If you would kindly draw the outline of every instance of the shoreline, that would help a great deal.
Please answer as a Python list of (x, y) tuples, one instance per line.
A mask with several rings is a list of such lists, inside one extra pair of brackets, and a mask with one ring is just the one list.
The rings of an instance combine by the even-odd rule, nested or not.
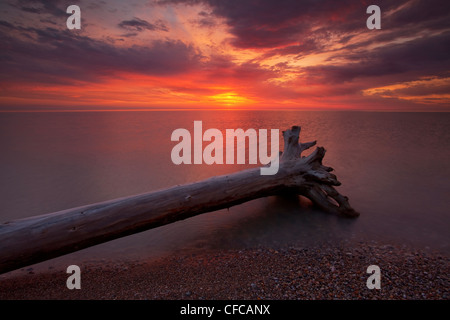
[[(447, 300), (450, 296), (450, 267), (448, 254), (398, 245), (365, 243), (349, 245), (340, 243), (309, 247), (286, 245), (280, 248), (254, 247), (255, 248), (199, 251), (184, 253), (180, 252), (154, 260), (93, 261), (81, 263), (81, 290), (69, 290), (66, 286), (68, 275), (65, 269), (51, 267), (46, 271), (35, 272), (32, 267), (20, 269), (0, 276), (0, 300), (209, 300), (364, 300), (368, 299), (397, 300)], [(366, 273), (368, 265), (379, 265), (381, 272), (381, 289), (368, 289), (366, 283), (370, 274)]]

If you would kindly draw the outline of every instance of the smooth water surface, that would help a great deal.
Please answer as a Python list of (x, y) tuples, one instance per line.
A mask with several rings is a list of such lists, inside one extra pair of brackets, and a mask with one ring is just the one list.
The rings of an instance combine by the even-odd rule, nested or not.
[(380, 113), (356, 112), (245, 111), (157, 111), (153, 112), (72, 112), (50, 113), (0, 113), (0, 189), (1, 205), (0, 218), (2, 222), (56, 211), (200, 180), (213, 176), (241, 170), (251, 165), (174, 165), (171, 160), (171, 151), (176, 142), (171, 142), (171, 133), (178, 128), (185, 128), (193, 132), (193, 120), (203, 120), (203, 129), (216, 128), (221, 130), (243, 128), (286, 129), (293, 125), (302, 125), (301, 142), (315, 140), (327, 149), (324, 164), (333, 167), (338, 178), (342, 183), (338, 190), (349, 197), (351, 205), (362, 214), (355, 220), (343, 219), (311, 209), (306, 201), (289, 200), (272, 197), (255, 200), (230, 209), (213, 212), (83, 250), (65, 257), (69, 259), (151, 258), (169, 253), (175, 250), (236, 248), (259, 245), (274, 246), (290, 243), (299, 243), (306, 246), (323, 242), (344, 239), (354, 242), (366, 240), (383, 241), (449, 251), (450, 203), (450, 113)]

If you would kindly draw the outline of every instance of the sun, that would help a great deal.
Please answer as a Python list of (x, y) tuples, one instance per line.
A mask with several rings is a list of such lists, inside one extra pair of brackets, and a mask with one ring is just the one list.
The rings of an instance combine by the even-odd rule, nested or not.
[(230, 107), (237, 106), (245, 104), (248, 104), (253, 102), (254, 101), (250, 99), (233, 92), (225, 92), (227, 93), (222, 93), (211, 96), (209, 98), (214, 101), (219, 105)]

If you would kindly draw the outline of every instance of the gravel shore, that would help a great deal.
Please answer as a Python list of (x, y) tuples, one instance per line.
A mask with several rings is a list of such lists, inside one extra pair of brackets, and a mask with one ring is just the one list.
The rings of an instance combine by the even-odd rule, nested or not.
[[(226, 250), (176, 254), (154, 261), (105, 261), (96, 263), (92, 262), (81, 264), (81, 290), (69, 290), (66, 286), (67, 275), (66, 270), (55, 268), (42, 272), (34, 272), (31, 267), (0, 276), (0, 300), (13, 299), (88, 299), (101, 300), (143, 299), (158, 300), (187, 299), (191, 300), (204, 299), (269, 299), (273, 300), (312, 299), (415, 299), (427, 300), (449, 299), (449, 259), (448, 255), (394, 245), (361, 243), (350, 247), (337, 244), (311, 248), (306, 248), (292, 245), (279, 248), (253, 248), (238, 250)], [(370, 274), (366, 273), (368, 265), (378, 265), (381, 270), (381, 289), (368, 290), (366, 283)]]

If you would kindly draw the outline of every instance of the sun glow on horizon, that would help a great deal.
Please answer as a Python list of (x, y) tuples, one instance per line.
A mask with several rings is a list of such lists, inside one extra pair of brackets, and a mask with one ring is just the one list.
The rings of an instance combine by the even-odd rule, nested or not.
[(253, 100), (240, 95), (234, 92), (225, 92), (227, 93), (222, 93), (211, 96), (208, 97), (208, 100), (215, 102), (215, 104), (229, 107), (246, 105), (251, 104), (252, 104), (256, 101)]

